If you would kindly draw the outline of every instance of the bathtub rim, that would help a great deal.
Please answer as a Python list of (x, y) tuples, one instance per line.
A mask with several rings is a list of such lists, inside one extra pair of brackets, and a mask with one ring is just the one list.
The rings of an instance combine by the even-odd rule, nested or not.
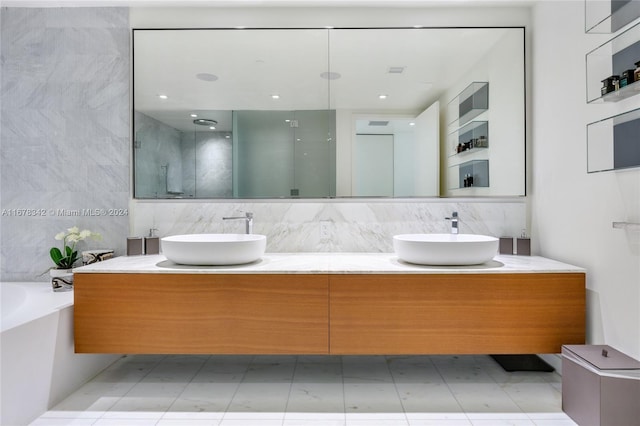
[(19, 309), (6, 317), (0, 317), (1, 332), (3, 333), (10, 330), (73, 305), (74, 300), (73, 291), (63, 292), (53, 292), (50, 282), (8, 282), (2, 281), (0, 284), (0, 296), (6, 289), (5, 285), (14, 285), (25, 288), (28, 294), (26, 300), (23, 304), (23, 308)]

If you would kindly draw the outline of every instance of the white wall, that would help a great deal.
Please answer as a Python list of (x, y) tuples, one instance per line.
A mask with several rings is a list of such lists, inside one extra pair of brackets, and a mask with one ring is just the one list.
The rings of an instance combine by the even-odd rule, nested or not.
[(436, 101), (424, 111), (417, 116), (415, 121), (416, 133), (415, 137), (416, 141), (413, 166), (416, 186), (414, 194), (419, 195), (439, 194), (439, 166), (441, 153), (440, 144), (440, 102)]
[(615, 104), (586, 104), (585, 54), (609, 39), (610, 35), (584, 34), (584, 3), (573, 1), (540, 2), (534, 9), (532, 116), (533, 138), (531, 148), (533, 168), (531, 190), (533, 250), (542, 255), (581, 266), (587, 269), (588, 298), (587, 303), (588, 343), (607, 344), (640, 359), (640, 232), (612, 229), (612, 221), (640, 222), (640, 170), (586, 174), (586, 125), (591, 122), (640, 107), (640, 95)]

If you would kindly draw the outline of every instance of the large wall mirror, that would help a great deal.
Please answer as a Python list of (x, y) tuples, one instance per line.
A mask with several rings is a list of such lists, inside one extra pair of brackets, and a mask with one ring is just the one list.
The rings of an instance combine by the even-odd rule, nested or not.
[(137, 29), (133, 30), (134, 80), (134, 197), (142, 199), (192, 198), (225, 199), (368, 197), (515, 196), (525, 195), (525, 81), (524, 28), (245, 29)]

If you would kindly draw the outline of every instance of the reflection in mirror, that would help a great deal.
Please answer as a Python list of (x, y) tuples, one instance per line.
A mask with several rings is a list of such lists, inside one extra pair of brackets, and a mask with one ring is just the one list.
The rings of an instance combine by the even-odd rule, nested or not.
[(253, 198), (320, 197), (335, 196), (335, 154), (335, 144), (331, 135), (335, 133), (335, 113), (327, 110), (307, 110), (303, 111), (234, 111), (234, 127), (235, 131), (234, 146), (236, 162), (234, 166), (234, 180), (237, 184), (233, 195), (237, 198)]
[[(469, 196), (478, 195), (524, 195), (524, 28), (409, 28), (391, 29), (134, 30), (134, 197), (139, 198), (269, 198)], [(476, 120), (483, 121), (491, 139), (491, 148), (452, 156), (451, 151), (465, 132), (451, 127), (446, 107), (472, 81), (488, 81), (489, 107)], [(464, 162), (484, 160), (493, 180), (488, 188), (458, 188), (458, 176)], [(193, 123), (198, 119), (213, 120), (204, 126)]]

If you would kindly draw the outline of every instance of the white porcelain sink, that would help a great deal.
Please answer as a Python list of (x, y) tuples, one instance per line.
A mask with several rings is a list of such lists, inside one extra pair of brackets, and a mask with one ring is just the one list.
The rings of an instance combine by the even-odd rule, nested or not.
[(178, 264), (193, 265), (235, 265), (249, 263), (260, 259), (264, 254), (266, 246), (266, 236), (257, 234), (188, 234), (165, 237), (161, 239), (163, 254), (171, 261)]
[(399, 259), (410, 263), (428, 265), (472, 265), (485, 263), (490, 260), (496, 255), (498, 247), (498, 239), (490, 236), (467, 234), (405, 234), (393, 236), (393, 242), (394, 250)]

